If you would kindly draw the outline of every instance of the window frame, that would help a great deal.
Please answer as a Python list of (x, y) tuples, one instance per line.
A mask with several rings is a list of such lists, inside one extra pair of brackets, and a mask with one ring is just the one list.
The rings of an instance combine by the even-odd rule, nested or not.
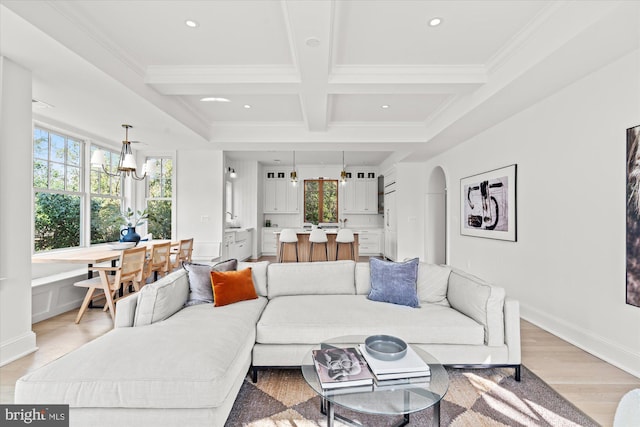
[[(147, 153), (145, 157), (145, 161), (152, 160), (171, 160), (172, 166), (171, 174), (170, 178), (171, 182), (171, 197), (149, 197), (151, 179), (148, 178), (144, 180), (144, 184), (142, 209), (148, 209), (148, 203), (150, 200), (155, 201), (169, 201), (171, 204), (171, 240), (175, 240), (176, 230), (176, 206), (175, 202), (176, 194), (175, 178), (176, 174), (176, 161), (175, 156), (167, 153)], [(144, 225), (146, 233), (149, 233), (148, 220)], [(154, 171), (154, 174), (161, 174), (162, 170), (163, 169)], [(154, 236), (155, 240), (158, 237)]]
[[(120, 182), (114, 185), (119, 186), (119, 195), (114, 195), (110, 193), (94, 193), (92, 187), (91, 178), (92, 172), (97, 172), (102, 175), (105, 174), (104, 170), (95, 171), (91, 166), (89, 161), (86, 177), (86, 185), (88, 198), (86, 205), (86, 218), (87, 242), (85, 242), (85, 246), (97, 245), (107, 243), (103, 242), (92, 243), (93, 239), (91, 231), (91, 202), (94, 197), (99, 198), (116, 200), (120, 200), (120, 212), (124, 211), (125, 199), (125, 181), (123, 177), (108, 177), (110, 184), (109, 188), (111, 189), (113, 184), (116, 180)], [(90, 159), (93, 153), (93, 148), (102, 150), (106, 154), (108, 153), (119, 158), (121, 152), (115, 148), (111, 148), (91, 142), (89, 142), (86, 148), (87, 154), (86, 158)], [(121, 228), (125, 224), (121, 223)]]
[(339, 204), (339, 197), (340, 187), (337, 179), (328, 179), (320, 178), (318, 179), (305, 179), (303, 183), (303, 218), (304, 222), (310, 222), (306, 216), (307, 212), (306, 206), (307, 194), (307, 182), (319, 182), (318, 189), (318, 223), (324, 222), (320, 220), (323, 218), (324, 182), (330, 182), (335, 183), (336, 187), (336, 212), (335, 214), (336, 218), (336, 222), (338, 222), (340, 213)]
[[(34, 120), (32, 123), (31, 144), (32, 149), (31, 158), (32, 163), (31, 182), (31, 253), (34, 255), (79, 248), (85, 248), (93, 246), (91, 242), (91, 197), (115, 198), (119, 199), (121, 208), (125, 205), (131, 193), (130, 189), (121, 176), (119, 184), (120, 188), (119, 197), (101, 193), (91, 193), (91, 173), (90, 156), (92, 147), (98, 148), (111, 153), (119, 157), (120, 153), (114, 144), (98, 143), (76, 132), (61, 127), (50, 125), (44, 121)], [(35, 221), (36, 205), (36, 193), (45, 193), (78, 196), (80, 200), (80, 216), (79, 221), (80, 233), (79, 246), (67, 247), (36, 251), (35, 234), (36, 225)], [(42, 131), (69, 139), (79, 143), (80, 147), (78, 166), (79, 170), (78, 185), (78, 191), (60, 190), (39, 187), (35, 187), (35, 160), (45, 160), (40, 157), (36, 157), (35, 148), (36, 130)], [(48, 154), (47, 163), (51, 163), (50, 144), (48, 140)], [(50, 175), (50, 169), (48, 165), (46, 170)], [(54, 161), (55, 165), (61, 162)], [(47, 184), (49, 186), (49, 174)], [(105, 243), (95, 243), (99, 245)]]
[[(32, 151), (31, 160), (32, 168), (31, 177), (32, 181), (31, 190), (31, 204), (32, 208), (31, 221), (31, 242), (32, 254), (82, 247), (84, 246), (87, 238), (87, 231), (84, 225), (87, 217), (85, 207), (87, 198), (86, 190), (86, 182), (84, 178), (86, 171), (86, 164), (84, 160), (86, 156), (86, 141), (82, 138), (69, 132), (64, 131), (35, 122), (32, 126), (31, 143)], [(36, 251), (36, 195), (39, 193), (54, 194), (79, 197), (80, 203), (80, 211), (78, 220), (79, 230), (79, 237), (78, 246), (51, 249)], [(68, 141), (71, 140), (79, 144), (78, 162), (77, 167), (79, 169), (78, 180), (78, 190), (67, 190), (67, 172), (68, 166), (76, 167), (76, 165), (67, 162), (68, 154)], [(51, 150), (51, 134), (64, 138), (65, 146), (64, 161), (62, 162), (52, 159)], [(47, 158), (37, 157), (35, 152), (36, 136), (36, 130), (44, 131), (48, 134), (47, 143)], [(35, 172), (35, 168), (36, 160), (46, 161), (47, 167), (47, 187), (36, 187)], [(59, 189), (51, 188), (51, 164), (64, 166), (64, 174), (63, 179), (64, 185), (64, 189)]]

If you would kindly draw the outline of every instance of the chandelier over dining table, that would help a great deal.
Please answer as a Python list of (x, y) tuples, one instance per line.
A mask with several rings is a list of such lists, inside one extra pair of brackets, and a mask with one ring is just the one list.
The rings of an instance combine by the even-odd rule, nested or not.
[(137, 164), (131, 148), (131, 142), (128, 138), (128, 130), (134, 126), (127, 124), (122, 124), (122, 127), (125, 128), (125, 140), (122, 141), (122, 145), (116, 173), (111, 173), (106, 166), (105, 152), (101, 149), (96, 149), (91, 158), (91, 167), (102, 167), (102, 169), (107, 175), (115, 177), (121, 176), (130, 177), (136, 180), (142, 180), (153, 173), (153, 168), (154, 164), (152, 160), (148, 160), (143, 164), (141, 176), (137, 174)]

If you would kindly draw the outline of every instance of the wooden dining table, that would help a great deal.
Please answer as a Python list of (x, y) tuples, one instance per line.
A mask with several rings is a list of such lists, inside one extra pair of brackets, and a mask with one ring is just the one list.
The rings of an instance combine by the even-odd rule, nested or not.
[[(54, 251), (41, 254), (32, 255), (32, 263), (61, 263), (84, 264), (88, 265), (88, 278), (93, 278), (93, 272), (91, 269), (94, 265), (110, 261), (113, 267), (120, 257), (123, 250), (119, 249), (113, 249), (106, 245), (98, 245), (94, 246), (58, 251)], [(155, 240), (139, 242), (138, 246), (145, 246), (149, 252), (153, 245), (171, 242), (172, 247), (177, 247), (180, 242), (168, 240), (159, 239)]]

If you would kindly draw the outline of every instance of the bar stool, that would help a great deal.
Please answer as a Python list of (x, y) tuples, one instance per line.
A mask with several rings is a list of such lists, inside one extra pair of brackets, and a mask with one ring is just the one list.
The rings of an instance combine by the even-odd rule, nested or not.
[(309, 239), (310, 244), (309, 261), (313, 263), (313, 250), (314, 244), (325, 244), (325, 249), (326, 259), (328, 262), (328, 240), (327, 235), (325, 231), (321, 229), (313, 229), (310, 234)]
[(338, 256), (339, 250), (341, 244), (349, 244), (351, 251), (351, 259), (355, 261), (354, 241), (355, 241), (354, 235), (352, 229), (340, 229), (336, 237), (336, 253), (335, 260), (338, 260)]
[(284, 248), (286, 244), (294, 244), (296, 253), (296, 262), (298, 262), (298, 240), (297, 233), (292, 229), (284, 229), (280, 232), (279, 241), (280, 246), (279, 250), (280, 254), (279, 259), (280, 262), (284, 262)]

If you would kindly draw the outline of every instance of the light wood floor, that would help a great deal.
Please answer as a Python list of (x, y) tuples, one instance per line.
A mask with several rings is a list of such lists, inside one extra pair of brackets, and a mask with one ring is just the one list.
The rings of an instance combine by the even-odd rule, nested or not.
[[(540, 377), (566, 398), (602, 425), (611, 426), (618, 400), (629, 390), (640, 387), (640, 379), (608, 364), (526, 321), (522, 321), (521, 326), (522, 338), (522, 363)], [(38, 351), (0, 368), (0, 403), (13, 403), (14, 383), (19, 377), (61, 356), (109, 331), (112, 326), (109, 314), (99, 310), (88, 310), (79, 326), (73, 323), (77, 312), (74, 310), (50, 319), (34, 324), (33, 329), (37, 337)]]

